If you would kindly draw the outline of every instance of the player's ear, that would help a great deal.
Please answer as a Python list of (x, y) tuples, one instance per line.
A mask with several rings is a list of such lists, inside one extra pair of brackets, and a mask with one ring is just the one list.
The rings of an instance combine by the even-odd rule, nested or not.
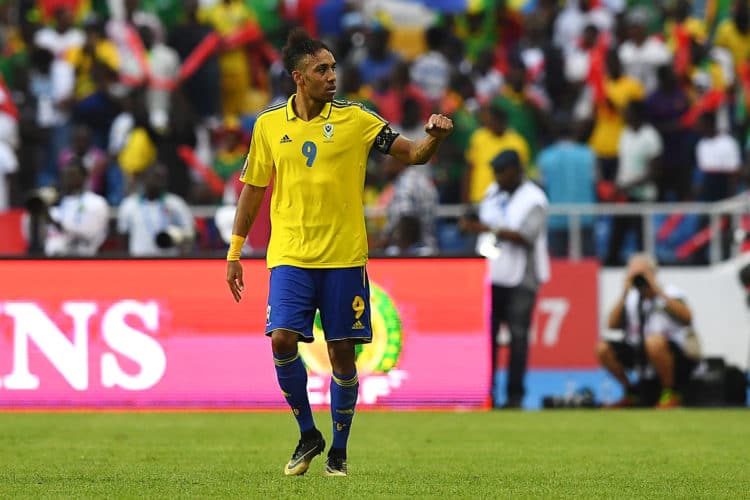
[(298, 70), (294, 70), (291, 75), (294, 81), (297, 86), (303, 86), (304, 82), (304, 78), (302, 72)]

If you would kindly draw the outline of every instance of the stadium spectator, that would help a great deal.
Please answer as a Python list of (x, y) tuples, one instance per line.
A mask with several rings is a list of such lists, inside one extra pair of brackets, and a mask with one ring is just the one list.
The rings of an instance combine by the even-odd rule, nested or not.
[(167, 168), (157, 163), (145, 170), (140, 177), (142, 181), (142, 191), (131, 194), (123, 200), (119, 208), (117, 218), (117, 230), (121, 238), (122, 247), (127, 248), (129, 255), (136, 257), (171, 257), (188, 254), (192, 246), (195, 232), (193, 216), (187, 203), (180, 197), (167, 191)]
[[(540, 152), (538, 159), (541, 183), (548, 198), (550, 206), (558, 204), (595, 204), (596, 160), (590, 147), (581, 141), (580, 126), (572, 122), (572, 118), (566, 114), (555, 116), (554, 131), (557, 137), (555, 142)], [(560, 257), (569, 256), (570, 234), (570, 220), (564, 216), (550, 216), (548, 223), (549, 250), (552, 256)], [(583, 256), (594, 256), (594, 218), (590, 215), (582, 215), (579, 220), (581, 231), (581, 250)]]
[(686, 201), (691, 197), (694, 160), (694, 153), (691, 146), (691, 133), (680, 121), (681, 117), (688, 111), (690, 104), (688, 96), (677, 80), (672, 67), (666, 65), (658, 68), (657, 73), (659, 83), (655, 92), (647, 97), (645, 104), (648, 120), (656, 129), (659, 133), (663, 147), (659, 160), (660, 168), (656, 180), (657, 184), (659, 201)]
[(701, 201), (716, 201), (726, 198), (735, 194), (740, 170), (742, 164), (740, 148), (735, 138), (731, 134), (718, 130), (716, 113), (704, 113), (700, 119), (698, 126), (701, 136), (696, 147), (696, 159), (699, 172), (699, 183), (697, 187), (697, 198)]
[[(346, 449), (357, 400), (359, 383), (355, 361), (355, 345), (371, 341), (369, 286), (366, 273), (367, 241), (362, 195), (367, 155), (372, 147), (383, 153), (390, 154), (406, 164), (424, 164), (433, 155), (442, 139), (450, 133), (453, 124), (443, 115), (432, 115), (424, 127), (428, 135), (416, 142), (395, 133), (384, 120), (359, 105), (333, 101), (336, 89), (335, 59), (327, 47), (300, 29), (291, 32), (282, 53), (285, 67), (294, 79), (297, 89), (285, 105), (278, 105), (261, 114), (256, 123), (246, 167), (241, 178), (246, 184), (240, 196), (227, 259), (227, 282), (235, 300), (239, 301), (244, 287), (240, 253), (271, 178), (275, 174), (272, 198), (272, 232), (267, 257), (271, 277), (265, 334), (270, 336), (279, 385), (292, 410), (301, 433), (300, 441), (284, 471), (287, 476), (305, 474), (313, 458), (324, 451), (325, 441), (315, 426), (307, 394), (307, 372), (298, 351), (298, 341), (312, 341), (314, 311), (319, 307), (331, 364), (331, 413), (333, 421), (333, 440), (324, 471), (325, 476), (347, 476)], [(333, 167), (342, 169), (339, 176), (330, 174)]]
[(57, 159), (61, 150), (68, 143), (70, 132), (70, 108), (74, 95), (74, 72), (72, 66), (64, 60), (55, 57), (53, 53), (43, 48), (35, 48), (31, 55), (32, 68), (30, 73), (29, 86), (29, 92), (34, 101), (35, 107), (36, 125), (45, 137), (42, 160), (37, 175), (37, 186), (55, 186), (58, 180), (57, 169)]
[(582, 33), (586, 26), (593, 25), (601, 32), (606, 33), (611, 31), (614, 26), (613, 13), (598, 2), (590, 0), (566, 0), (566, 6), (557, 17), (554, 27), (554, 43), (563, 51), (571, 50), (576, 46)]
[(130, 187), (134, 177), (153, 165), (157, 158), (157, 145), (159, 141), (159, 135), (152, 127), (145, 108), (135, 109), (133, 116), (133, 126), (128, 132), (117, 157), (117, 161), (120, 168), (125, 175), (126, 180), (125, 185)]
[(516, 150), (524, 166), (528, 165), (529, 157), (529, 148), (525, 140), (515, 131), (508, 126), (507, 113), (499, 102), (494, 101), (491, 105), (483, 110), (481, 115), (483, 126), (475, 131), (470, 137), (468, 147), (465, 153), (468, 165), (465, 171), (463, 194), (463, 200), (473, 203), (477, 203), (482, 200), (488, 187), (493, 183), (493, 170), (490, 162), (501, 152), (508, 149)]
[[(340, 83), (340, 94), (344, 99), (355, 102), (361, 103), (373, 111), (378, 112), (378, 108), (373, 100), (373, 89), (368, 85), (362, 85), (360, 72), (354, 65), (345, 65), (337, 70), (337, 79)], [(291, 93), (286, 93), (283, 101), (285, 101)]]
[(644, 86), (637, 80), (624, 74), (622, 68), (619, 57), (616, 51), (608, 51), (606, 58), (606, 78), (600, 93), (594, 92), (595, 119), (589, 143), (597, 156), (598, 168), (598, 178), (607, 181), (614, 181), (617, 175), (619, 144), (620, 135), (624, 126), (623, 119), (623, 113), (630, 101), (644, 99)]
[(84, 19), (85, 40), (82, 46), (68, 50), (65, 55), (65, 59), (73, 66), (76, 76), (76, 88), (75, 93), (76, 99), (84, 99), (92, 94), (96, 89), (92, 74), (94, 63), (105, 65), (113, 72), (118, 72), (120, 67), (120, 57), (116, 46), (106, 36), (103, 23), (97, 16), (92, 14)]
[(92, 143), (91, 132), (85, 125), (76, 125), (73, 130), (70, 145), (62, 150), (59, 156), (58, 163), (60, 169), (73, 162), (81, 164), (85, 167), (87, 172), (85, 189), (100, 194), (104, 194), (106, 178), (105, 177), (107, 165), (107, 155), (103, 150)]
[(433, 26), (425, 30), (424, 35), (428, 51), (415, 59), (411, 67), (411, 80), (424, 91), (427, 96), (434, 102), (442, 98), (448, 86), (451, 70), (450, 63), (442, 51), (447, 37), (445, 30), (437, 26)]
[(452, 119), (454, 126), (453, 132), (444, 142), (433, 166), (433, 175), (439, 194), (440, 203), (455, 204), (462, 202), (462, 180), (465, 175), (466, 165), (465, 155), (472, 135), (479, 127), (477, 112), (479, 105), (475, 96), (474, 86), (471, 79), (468, 75), (458, 72), (454, 72), (451, 77), (449, 89), (443, 98), (440, 107)]
[(388, 81), (397, 63), (401, 60), (399, 56), (388, 47), (390, 37), (390, 33), (384, 26), (376, 26), (367, 35), (368, 43), (366, 44), (367, 50), (366, 56), (359, 64), (359, 69), (362, 83), (366, 85), (371, 85), (377, 88), (383, 83)]
[(148, 58), (144, 72), (140, 76), (148, 86), (146, 93), (146, 104), (151, 125), (155, 129), (163, 132), (169, 128), (169, 121), (172, 89), (163, 87), (163, 83), (174, 81), (177, 77), (180, 65), (179, 57), (175, 50), (160, 42), (156, 39), (153, 30), (149, 27), (144, 25), (137, 28), (138, 34)]
[(657, 278), (657, 269), (655, 261), (650, 255), (639, 253), (631, 256), (627, 267), (622, 294), (609, 312), (608, 321), (609, 328), (623, 331), (623, 337), (617, 341), (600, 339), (597, 346), (597, 355), (601, 364), (623, 387), (625, 394), (613, 407), (629, 407), (654, 404), (644, 383), (634, 384), (628, 374), (628, 370), (637, 370), (640, 381), (656, 372), (660, 388), (657, 407), (669, 408), (681, 405), (681, 395), (696, 364), (697, 350), (694, 336), (691, 332), (692, 312), (686, 302), (685, 294), (674, 285), (660, 283)]
[(732, 16), (728, 19), (723, 20), (719, 25), (716, 31), (714, 42), (716, 46), (726, 48), (731, 54), (735, 67), (739, 67), (747, 62), (750, 57), (750, 6), (742, 0), (733, 2)]
[[(215, 54), (211, 54), (203, 63), (183, 84), (183, 90), (195, 113), (202, 118), (217, 118), (220, 112), (220, 72), (218, 58)], [(208, 24), (201, 22), (198, 17), (199, 0), (186, 0), (184, 4), (184, 20), (178, 24), (169, 32), (168, 45), (176, 50), (182, 64), (186, 60), (206, 37), (213, 32), (213, 28)]]
[(672, 58), (668, 47), (660, 37), (648, 35), (648, 25), (650, 21), (650, 11), (644, 7), (638, 7), (627, 13), (626, 20), (628, 29), (627, 40), (622, 43), (618, 50), (619, 57), (622, 63), (625, 73), (641, 82), (646, 92), (652, 92), (657, 87), (657, 68), (671, 62)]
[(495, 65), (495, 52), (493, 48), (488, 48), (479, 53), (476, 63), (472, 67), (471, 75), (476, 92), (476, 96), (479, 101), (484, 104), (489, 102), (500, 90), (504, 82), (504, 77), (498, 70)]
[(509, 359), (506, 398), (503, 408), (513, 409), (521, 407), (525, 391), (524, 383), (528, 353), (529, 330), (537, 292), (540, 284), (548, 280), (550, 271), (546, 240), (548, 202), (544, 193), (536, 184), (524, 178), (522, 159), (515, 150), (504, 150), (491, 161), (496, 181), (490, 185), (480, 205), (478, 220), (466, 217), (461, 219), (460, 224), (463, 230), (472, 233), (483, 233), (478, 240), (477, 251), (489, 259), (491, 286), (491, 302), (490, 343), (492, 356), (490, 393), (493, 408), (498, 407), (495, 373), (497, 368), (499, 343), (498, 339), (500, 324), (506, 324), (510, 332)]
[(372, 97), (382, 117), (390, 122), (401, 123), (403, 119), (403, 110), (404, 102), (408, 99), (415, 101), (419, 107), (419, 115), (424, 121), (428, 118), (431, 112), (430, 100), (423, 91), (410, 80), (410, 65), (406, 62), (397, 62), (393, 66), (389, 80), (376, 90)]
[(47, 223), (44, 251), (47, 256), (94, 256), (108, 236), (109, 218), (109, 207), (105, 199), (86, 188), (88, 169), (77, 159), (72, 157), (72, 161), (62, 166), (60, 178), (60, 203), (48, 208), (40, 203), (39, 208), (43, 210)]
[[(505, 5), (501, 2), (496, 5), (492, 5), (488, 2), (474, 0), (467, 2), (466, 12), (458, 14), (451, 19), (453, 32), (463, 44), (465, 50), (466, 58), (473, 63), (484, 50), (496, 47), (499, 36), (499, 26), (498, 19), (500, 15), (499, 9), (503, 9)], [(516, 27), (508, 23), (502, 28), (511, 32)]]
[[(219, 65), (221, 77), (221, 97), (222, 113), (229, 115), (242, 115), (251, 111), (253, 104), (251, 100), (251, 92), (252, 82), (250, 76), (252, 69), (248, 57), (246, 45), (242, 44), (235, 47), (229, 47), (222, 50), (219, 57)], [(242, 30), (257, 25), (256, 18), (253, 12), (244, 2), (237, 0), (222, 0), (207, 8), (199, 11), (199, 19), (211, 25), (223, 37), (238, 33)]]
[(525, 164), (527, 175), (532, 178), (536, 176), (533, 169), (542, 125), (546, 117), (543, 110), (547, 109), (548, 102), (542, 91), (536, 86), (529, 84), (526, 64), (518, 57), (513, 57), (509, 61), (504, 85), (497, 96), (492, 101), (492, 105), (498, 106), (504, 109), (506, 113), (508, 126), (519, 134), (529, 147), (529, 157)]
[[(625, 112), (626, 125), (620, 136), (619, 145), (619, 162), (615, 184), (615, 188), (620, 198), (632, 203), (654, 202), (657, 196), (655, 181), (658, 169), (658, 159), (662, 152), (663, 146), (659, 135), (655, 128), (644, 121), (645, 109), (643, 101), (631, 101)], [(637, 250), (643, 250), (643, 230), (642, 217), (638, 215), (617, 215), (613, 216), (605, 264), (612, 266), (621, 265), (621, 255), (626, 237), (632, 232), (635, 237)]]
[(78, 28), (73, 25), (73, 14), (70, 9), (64, 6), (60, 6), (54, 10), (54, 26), (45, 26), (34, 34), (34, 42), (36, 46), (50, 51), (57, 57), (63, 57), (67, 51), (80, 48), (84, 45), (85, 37), (84, 33)]
[(105, 29), (108, 38), (116, 45), (121, 62), (120, 73), (127, 79), (138, 81), (144, 78), (142, 66), (145, 55), (138, 36), (138, 28), (143, 27), (149, 29), (156, 41), (163, 42), (164, 38), (164, 30), (160, 19), (154, 14), (141, 10), (141, 0), (114, 0), (111, 19), (107, 23)]
[(215, 132), (216, 138), (214, 142), (217, 143), (216, 153), (214, 158), (213, 169), (226, 184), (226, 189), (234, 190), (235, 179), (243, 166), (247, 155), (247, 139), (244, 134), (236, 117), (226, 117), (223, 125)]
[(435, 219), (438, 199), (438, 194), (431, 177), (428, 165), (406, 165), (395, 158), (389, 157), (384, 160), (383, 168), (386, 176), (393, 184), (390, 201), (387, 206), (388, 219), (384, 233), (385, 237), (384, 246), (392, 246), (391, 253), (402, 248), (396, 241), (408, 235), (413, 227), (407, 224), (399, 229), (404, 233), (398, 233), (400, 219), (406, 216), (412, 216), (418, 219), (420, 232), (418, 238), (409, 238), (410, 242), (408, 246), (413, 255), (432, 255), (437, 252), (436, 223)]

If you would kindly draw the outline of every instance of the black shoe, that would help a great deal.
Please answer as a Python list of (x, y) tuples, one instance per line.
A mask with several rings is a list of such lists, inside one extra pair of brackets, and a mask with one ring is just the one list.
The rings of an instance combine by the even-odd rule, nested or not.
[(328, 477), (343, 476), (347, 476), (347, 466), (345, 458), (337, 457), (333, 457), (329, 456), (327, 459), (326, 464), (324, 471), (324, 476)]
[(322, 453), (325, 448), (325, 442), (322, 435), (319, 431), (317, 436), (311, 439), (300, 439), (300, 440), (290, 460), (284, 470), (285, 475), (303, 475), (308, 469), (310, 463), (314, 457)]

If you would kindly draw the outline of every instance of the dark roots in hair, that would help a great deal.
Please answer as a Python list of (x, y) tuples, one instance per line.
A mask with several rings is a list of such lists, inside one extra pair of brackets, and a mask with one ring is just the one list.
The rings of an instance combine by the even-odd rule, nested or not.
[(285, 69), (291, 75), (294, 70), (297, 69), (300, 62), (306, 55), (314, 55), (321, 49), (330, 50), (324, 43), (316, 39), (312, 39), (304, 29), (299, 27), (293, 29), (288, 36), (286, 44), (282, 50), (282, 58)]

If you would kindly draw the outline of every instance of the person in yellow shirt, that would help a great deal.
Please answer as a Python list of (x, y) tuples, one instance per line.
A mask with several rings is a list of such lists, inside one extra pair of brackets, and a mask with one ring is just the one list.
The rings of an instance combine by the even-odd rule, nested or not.
[(732, 55), (733, 60), (736, 68), (750, 57), (750, 5), (745, 1), (737, 1), (733, 10), (732, 17), (721, 22), (717, 29), (714, 41), (715, 46), (728, 49)]
[(298, 351), (298, 342), (313, 342), (312, 329), (316, 308), (320, 313), (332, 369), (331, 390), (331, 413), (333, 420), (333, 441), (324, 470), (325, 476), (347, 476), (346, 448), (358, 393), (358, 379), (355, 361), (355, 345), (371, 342), (369, 286), (366, 268), (368, 246), (362, 200), (367, 156), (372, 147), (409, 165), (423, 164), (431, 158), (440, 143), (452, 130), (452, 121), (443, 115), (431, 115), (425, 126), (426, 136), (415, 142), (398, 134), (383, 119), (360, 104), (336, 100), (336, 60), (325, 44), (298, 28), (291, 32), (282, 53), (283, 64), (296, 83), (296, 92), (284, 103), (269, 107), (257, 117), (246, 162), (240, 177), (245, 184), (239, 198), (227, 260), (226, 279), (235, 301), (240, 301), (244, 285), (240, 253), (272, 176), (271, 219), (272, 231), (267, 254), (270, 280), (265, 332), (270, 338), (279, 385), (297, 421), (301, 434), (299, 442), (284, 470), (285, 475), (302, 475), (308, 470), (311, 460), (325, 449), (325, 441), (314, 423), (307, 394), (307, 372)]
[[(244, 115), (248, 110), (248, 94), (251, 89), (250, 72), (251, 70), (246, 52), (246, 47), (242, 46), (220, 52), (219, 63), (221, 78), (221, 91), (223, 114), (228, 115)], [(256, 19), (252, 10), (239, 0), (221, 0), (208, 9), (199, 11), (199, 20), (211, 25), (220, 35), (225, 36), (240, 30), (249, 23), (256, 23)]]
[(494, 172), (490, 162), (502, 151), (511, 149), (517, 152), (522, 161), (522, 165), (528, 168), (530, 156), (529, 146), (523, 137), (507, 125), (507, 114), (500, 102), (494, 100), (482, 117), (486, 125), (478, 129), (471, 135), (466, 153), (468, 167), (465, 172), (464, 181), (464, 200), (471, 203), (478, 203), (484, 198), (486, 190), (495, 181)]
[(596, 110), (595, 124), (589, 142), (590, 146), (596, 154), (600, 179), (607, 181), (613, 181), (616, 177), (618, 161), (619, 140), (624, 124), (624, 111), (630, 102), (643, 99), (645, 92), (643, 85), (637, 80), (624, 74), (619, 57), (616, 51), (610, 51), (606, 57), (607, 76), (604, 86), (604, 95), (602, 101), (595, 104)]
[(83, 46), (71, 49), (65, 53), (64, 57), (74, 68), (76, 77), (75, 88), (75, 95), (77, 99), (84, 99), (96, 91), (96, 85), (92, 77), (92, 68), (95, 62), (103, 65), (114, 73), (118, 72), (120, 65), (119, 56), (116, 45), (106, 38), (103, 22), (95, 15), (91, 14), (85, 19), (84, 24), (86, 38)]

